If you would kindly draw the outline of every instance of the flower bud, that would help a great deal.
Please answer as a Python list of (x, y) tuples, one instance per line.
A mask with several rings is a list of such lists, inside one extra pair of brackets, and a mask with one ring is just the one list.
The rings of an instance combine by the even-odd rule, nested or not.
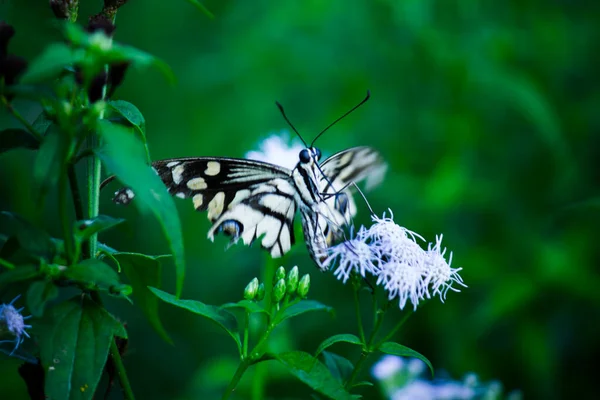
[(260, 283), (260, 284), (258, 287), (256, 298), (257, 301), (261, 301), (264, 299), (265, 295), (265, 288), (264, 283)]
[(244, 291), (244, 298), (247, 300), (253, 300), (257, 296), (259, 285), (258, 279), (255, 277), (246, 287)]
[(298, 286), (299, 276), (299, 271), (297, 266), (294, 266), (290, 271), (288, 274), (286, 282), (287, 289), (290, 294), (296, 292)]
[(305, 274), (300, 280), (299, 285), (298, 283), (298, 288), (297, 292), (299, 297), (304, 298), (306, 298), (310, 288), (310, 276), (309, 274)]
[(285, 280), (284, 279), (280, 279), (276, 284), (274, 287), (273, 292), (273, 299), (275, 303), (279, 303), (283, 298), (285, 296), (286, 290)]
[(274, 281), (275, 285), (280, 279), (285, 279), (286, 272), (283, 266), (282, 266), (277, 269), (275, 274), (274, 277)]

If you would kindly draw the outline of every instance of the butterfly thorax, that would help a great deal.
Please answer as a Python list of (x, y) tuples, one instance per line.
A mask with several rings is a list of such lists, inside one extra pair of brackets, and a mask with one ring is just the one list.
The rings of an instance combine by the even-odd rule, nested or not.
[(318, 168), (318, 162), (321, 156), (321, 152), (318, 148), (310, 147), (299, 152), (299, 161), (291, 174), (300, 200), (299, 204), (300, 208), (306, 207), (311, 208), (317, 203), (323, 201), (320, 194), (318, 182), (320, 181), (321, 174)]

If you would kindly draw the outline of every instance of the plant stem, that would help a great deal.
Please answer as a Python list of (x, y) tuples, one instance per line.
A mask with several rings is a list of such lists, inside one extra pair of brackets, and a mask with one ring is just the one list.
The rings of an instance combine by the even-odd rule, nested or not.
[[(83, 210), (83, 205), (76, 174), (75, 167), (72, 163), (67, 168), (70, 189), (72, 197), (75, 213), (76, 220), (79, 221), (83, 220), (85, 218)], [(79, 260), (80, 250), (83, 254), (84, 258), (92, 258), (89, 249), (89, 241), (84, 241), (81, 245), (81, 249), (76, 245), (75, 252), (74, 261), (76, 262)]]
[[(88, 218), (91, 219), (97, 217), (99, 213), (99, 195), (101, 175), (101, 166), (99, 158), (93, 154), (88, 160), (87, 166), (88, 172)], [(89, 239), (89, 249), (88, 251), (90, 258), (95, 257), (97, 250), (97, 234), (93, 234)], [(98, 139), (95, 133), (94, 133), (89, 136), (88, 143), (91, 148), (95, 148), (98, 142)]]
[(116, 342), (115, 342), (114, 337), (111, 341), (110, 352), (111, 357), (122, 389), (124, 398), (128, 400), (134, 400), (135, 398), (122, 361)]
[(3, 105), (5, 105), (9, 112), (34, 136), (37, 140), (41, 142), (43, 140), (43, 136), (18, 112), (6, 98), (6, 97), (2, 96), (1, 99)]
[(363, 326), (361, 313), (360, 308), (358, 292), (359, 288), (357, 285), (353, 285), (353, 294), (355, 311), (358, 325), (359, 336), (360, 338), (362, 343), (366, 345), (366, 340)]
[(235, 389), (241, 378), (247, 369), (251, 364), (250, 358), (246, 358), (240, 362), (236, 371), (232, 379), (226, 389), (222, 397), (223, 400), (228, 399)]
[(241, 356), (242, 360), (247, 358), (248, 354), (249, 329), (250, 313), (247, 309), (245, 315), (245, 320), (243, 336), (243, 341), (242, 352)]
[(248, 367), (261, 358), (263, 354), (261, 350), (262, 347), (275, 327), (274, 325), (269, 323), (261, 338), (251, 351), (250, 351), (248, 356), (243, 359), (240, 363), (232, 379), (226, 389), (223, 395), (222, 399), (224, 400), (228, 398), (235, 389)]
[(71, 223), (69, 216), (69, 210), (67, 202), (67, 179), (62, 172), (59, 182), (59, 188), (58, 186), (59, 196), (58, 203), (59, 209), (59, 216), (61, 223), (64, 239), (65, 248), (68, 264), (71, 265), (75, 261), (74, 246)]
[(378, 342), (375, 348), (378, 348), (379, 346), (393, 337), (397, 332), (403, 325), (409, 317), (413, 314), (414, 310), (409, 310), (394, 327), (382, 340)]
[(366, 344), (365, 348), (362, 349), (361, 355), (354, 368), (348, 380), (345, 385), (345, 389), (350, 389), (361, 370), (368, 357), (370, 356), (377, 347), (373, 348), (372, 344), (383, 322), (384, 317), (385, 313), (377, 310), (376, 315), (376, 320), (372, 331)]

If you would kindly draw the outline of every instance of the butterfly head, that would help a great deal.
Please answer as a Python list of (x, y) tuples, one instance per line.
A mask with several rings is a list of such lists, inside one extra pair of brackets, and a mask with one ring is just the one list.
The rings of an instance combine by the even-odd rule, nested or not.
[(300, 163), (307, 165), (310, 165), (314, 163), (318, 163), (321, 157), (321, 152), (318, 148), (314, 147), (309, 147), (300, 151), (299, 156)]

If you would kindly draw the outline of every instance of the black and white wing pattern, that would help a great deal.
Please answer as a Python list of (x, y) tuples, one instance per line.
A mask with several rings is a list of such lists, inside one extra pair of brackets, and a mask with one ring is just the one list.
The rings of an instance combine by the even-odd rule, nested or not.
[(327, 257), (327, 248), (344, 236), (343, 227), (349, 225), (356, 212), (356, 206), (352, 196), (354, 189), (353, 183), (366, 182), (365, 189), (370, 190), (381, 182), (386, 171), (387, 166), (378, 152), (371, 148), (363, 146), (352, 148), (335, 154), (324, 161), (319, 167), (321, 173), (318, 186), (323, 201), (313, 206), (314, 210), (301, 210), (303, 230), (309, 252), (319, 267), (323, 269), (328, 266), (322, 264)]
[[(275, 259), (287, 253), (295, 242), (293, 224), (296, 211), (300, 210), (305, 241), (312, 258), (321, 269), (328, 268), (323, 263), (327, 256), (327, 249), (333, 241), (341, 237), (341, 228), (348, 223), (356, 211), (350, 192), (349, 183), (366, 179), (368, 185), (385, 167), (378, 153), (367, 147), (358, 147), (337, 153), (318, 166), (321, 151), (311, 147), (301, 151), (298, 164), (293, 170), (263, 162), (232, 158), (208, 157), (177, 158), (153, 162), (153, 167), (172, 195), (181, 198), (191, 198), (196, 210), (205, 211), (212, 224), (207, 237), (213, 241), (215, 233), (222, 232), (232, 237), (231, 244), (241, 239), (247, 246), (257, 240)], [(115, 192), (114, 202), (128, 204), (135, 195), (127, 187)]]

